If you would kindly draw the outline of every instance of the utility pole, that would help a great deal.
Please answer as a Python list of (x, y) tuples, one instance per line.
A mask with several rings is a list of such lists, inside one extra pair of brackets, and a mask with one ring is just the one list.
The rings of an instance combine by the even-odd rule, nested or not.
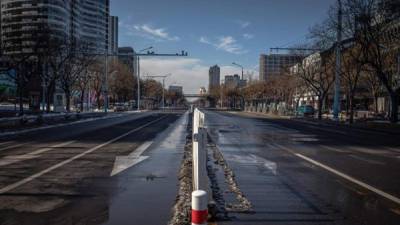
[(245, 79), (244, 78), (244, 71), (243, 73), (244, 67), (243, 66), (234, 62), (232, 64), (241, 68), (241, 80)]
[(154, 47), (149, 47), (138, 52), (140, 53), (134, 53), (134, 57), (135, 55), (137, 58), (138, 68), (137, 66), (138, 76), (138, 110), (140, 110), (140, 70), (140, 56), (145, 56), (162, 57), (187, 57), (188, 55), (188, 53), (183, 50), (179, 53), (172, 54), (168, 53), (156, 53), (153, 51), (146, 51), (148, 52), (143, 54), (139, 52), (141, 52), (152, 49)]
[(108, 111), (109, 104), (108, 99), (108, 56), (109, 56), (108, 52), (106, 52), (105, 57), (105, 72), (104, 70), (105, 75), (104, 92), (104, 112), (107, 113)]
[(162, 94), (162, 107), (164, 110), (165, 106), (165, 80), (168, 76), (172, 75), (170, 73), (162, 76), (145, 76), (148, 78), (162, 78), (163, 81), (162, 82), (163, 87)]
[(152, 49), (154, 47), (150, 47), (142, 50), (137, 53), (133, 52), (133, 53), (121, 54), (115, 53), (111, 54), (106, 51), (107, 52), (99, 53), (88, 53), (91, 55), (96, 55), (103, 56), (104, 54), (105, 60), (105, 67), (104, 72), (105, 78), (103, 86), (104, 86), (104, 92), (105, 104), (104, 111), (107, 112), (108, 108), (108, 57), (111, 56), (131, 56), (137, 59), (137, 69), (138, 91), (137, 102), (138, 104), (137, 109), (140, 110), (140, 56), (164, 57), (180, 57), (184, 56), (184, 57), (188, 56), (188, 53), (182, 50), (181, 53), (169, 54), (170, 53), (164, 54), (156, 54), (155, 52), (151, 51), (147, 51), (147, 53), (139, 53), (141, 52)]
[(221, 80), (220, 83), (220, 99), (221, 103), (220, 101), (221, 108), (222, 110), (223, 106), (223, 84), (224, 80)]
[(334, 97), (333, 116), (336, 121), (337, 120), (339, 119), (340, 105), (340, 85), (341, 65), (341, 51), (342, 31), (342, 4), (341, 0), (338, 0), (338, 22), (337, 33), (336, 54), (336, 58), (335, 79), (335, 93)]

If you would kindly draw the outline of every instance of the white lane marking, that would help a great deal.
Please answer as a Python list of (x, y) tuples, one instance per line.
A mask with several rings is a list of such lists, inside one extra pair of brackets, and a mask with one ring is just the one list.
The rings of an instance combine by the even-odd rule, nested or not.
[(400, 199), (392, 195), (374, 187), (357, 179), (353, 177), (343, 173), (328, 166), (314, 160), (308, 157), (301, 154), (297, 153), (286, 147), (282, 145), (278, 144), (275, 145), (277, 145), (283, 149), (284, 149), (294, 155), (310, 163), (326, 170), (334, 174), (351, 182), (369, 190), (375, 193), (376, 194), (381, 196), (395, 203), (400, 204)]
[(384, 148), (390, 151), (392, 151), (396, 153), (400, 153), (400, 149), (392, 147), (388, 147)]
[(74, 156), (57, 164), (50, 167), (44, 170), (19, 181), (4, 187), (0, 189), (0, 194), (3, 194), (16, 188), (27, 183), (48, 173), (73, 161), (80, 158), (101, 148), (121, 139), (139, 130), (144, 128), (165, 118), (167, 116), (165, 116), (158, 119), (141, 126), (132, 130), (128, 131), (128, 132), (108, 141), (102, 144), (96, 146), (84, 152)]
[(347, 151), (336, 148), (324, 145), (320, 145), (321, 147), (326, 149), (329, 150), (341, 153), (350, 153)]
[(16, 148), (21, 146), (29, 144), (30, 143), (20, 143), (22, 144), (18, 144), (5, 147), (1, 148), (0, 147), (0, 151), (4, 151), (10, 149)]
[(7, 144), (14, 143), (14, 141), (8, 141), (0, 143), (0, 146), (6, 145)]
[(153, 142), (154, 141), (149, 141), (144, 143), (137, 148), (127, 156), (117, 156), (114, 163), (113, 169), (110, 175), (110, 176), (114, 176), (127, 169), (143, 161), (149, 157), (147, 156), (140, 156), (144, 153), (143, 152), (147, 150)]
[(36, 158), (40, 156), (40, 154), (53, 150), (54, 148), (63, 147), (67, 145), (69, 145), (75, 142), (76, 141), (70, 141), (66, 142), (55, 145), (49, 147), (43, 148), (37, 150), (26, 154), (20, 155), (16, 155), (6, 156), (0, 159), (0, 166), (4, 166), (12, 164), (26, 160), (32, 159)]
[(355, 155), (350, 155), (350, 157), (357, 159), (361, 161), (363, 161), (370, 164), (384, 165), (387, 164), (376, 160), (367, 159), (363, 157)]
[(381, 149), (373, 149), (361, 147), (353, 146), (349, 148), (355, 151), (368, 154), (377, 155), (381, 155), (386, 156), (395, 154), (396, 153), (387, 150)]

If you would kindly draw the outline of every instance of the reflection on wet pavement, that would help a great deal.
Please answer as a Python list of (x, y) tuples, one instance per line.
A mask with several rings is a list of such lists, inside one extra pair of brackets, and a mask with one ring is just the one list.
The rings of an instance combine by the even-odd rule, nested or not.
[[(288, 128), (272, 122), (208, 111), (206, 115), (207, 125), (211, 138), (223, 155), (225, 160), (234, 173), (240, 188), (253, 205), (254, 213), (250, 214), (238, 212), (228, 212), (229, 221), (219, 221), (218, 224), (331, 224), (382, 224), (381, 217), (385, 218), (384, 224), (397, 224), (400, 218), (399, 216), (389, 212), (388, 208), (391, 204), (384, 200), (377, 197), (360, 187), (332, 175), (324, 171), (284, 150), (281, 146), (288, 146), (295, 151), (300, 151), (312, 156), (322, 154), (319, 147), (321, 141), (319, 133), (304, 132), (300, 129)], [(217, 179), (226, 203), (236, 202), (229, 188), (224, 182), (223, 172), (215, 168)], [(328, 154), (344, 154), (348, 149), (339, 148), (337, 152), (328, 150)], [(335, 148), (330, 143), (324, 147)], [(345, 155), (351, 158), (355, 155)], [(217, 121), (226, 121), (223, 124)]]

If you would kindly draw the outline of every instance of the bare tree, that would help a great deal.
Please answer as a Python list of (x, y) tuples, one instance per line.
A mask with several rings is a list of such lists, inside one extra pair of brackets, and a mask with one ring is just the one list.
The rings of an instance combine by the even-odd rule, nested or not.
[(365, 66), (363, 62), (363, 57), (364, 57), (363, 53), (357, 43), (352, 39), (348, 39), (349, 43), (348, 44), (343, 52), (342, 57), (343, 59), (341, 75), (342, 75), (343, 85), (346, 91), (348, 97), (349, 113), (349, 123), (354, 123), (354, 110), (355, 104), (354, 100), (355, 100), (356, 93), (359, 87), (359, 82), (362, 77), (362, 74)]
[(297, 75), (304, 83), (309, 88), (309, 92), (313, 93), (317, 97), (318, 113), (318, 119), (322, 119), (322, 114), (325, 100), (334, 82), (333, 67), (333, 56), (332, 51), (329, 50), (321, 53), (316, 53), (308, 57), (301, 62), (298, 66), (297, 71)]
[(90, 76), (90, 80), (92, 83), (93, 84), (92, 89), (93, 89), (96, 100), (96, 104), (98, 109), (102, 109), (101, 108), (103, 101), (102, 96), (104, 85), (104, 78), (103, 65), (99, 62), (95, 62), (89, 66)]
[(378, 104), (378, 98), (383, 92), (383, 87), (381, 82), (377, 76), (375, 75), (374, 71), (368, 70), (368, 68), (364, 71), (363, 75), (363, 79), (361, 81), (367, 88), (373, 99), (373, 106), (375, 114), (377, 114), (379, 113)]
[(136, 80), (128, 66), (124, 64), (117, 61), (110, 66), (110, 70), (112, 71), (109, 79), (111, 95), (113, 95), (113, 99), (119, 101), (123, 102), (127, 102), (129, 99), (133, 99), (133, 95), (135, 92), (134, 87), (136, 87)]
[(381, 4), (381, 1), (375, 0), (348, 0), (346, 5), (347, 11), (357, 22), (357, 29), (355, 38), (362, 50), (365, 57), (365, 63), (371, 68), (382, 83), (391, 99), (390, 121), (394, 123), (398, 121), (398, 111), (400, 95), (400, 78), (398, 73), (399, 57), (399, 51), (400, 35), (398, 31), (399, 21), (400, 17), (397, 11), (392, 11), (391, 5)]
[(68, 41), (65, 43), (66, 49), (66, 53), (65, 53), (67, 57), (62, 66), (62, 70), (59, 79), (60, 86), (63, 90), (65, 94), (66, 100), (66, 108), (67, 112), (70, 112), (71, 104), (71, 97), (74, 86), (80, 81), (81, 77), (87, 76), (82, 72), (85, 72), (89, 65), (93, 63), (95, 59), (95, 55), (89, 52), (90, 46), (87, 42), (78, 41), (73, 39)]
[(19, 115), (24, 115), (24, 99), (27, 94), (27, 87), (33, 76), (42, 72), (42, 68), (41, 66), (43, 61), (41, 57), (40, 51), (43, 46), (43, 41), (42, 32), (37, 32), (32, 34), (32, 42), (23, 42), (19, 39), (9, 40), (8, 41), (2, 40), (0, 48), (0, 57), (3, 62), (6, 62), (3, 65), (2, 72), (4, 72), (15, 82), (17, 89), (17, 95), (19, 107)]

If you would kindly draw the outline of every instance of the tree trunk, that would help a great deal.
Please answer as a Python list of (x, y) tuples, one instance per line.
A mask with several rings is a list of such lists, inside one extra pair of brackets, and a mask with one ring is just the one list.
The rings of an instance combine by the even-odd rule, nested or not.
[(349, 119), (349, 123), (352, 124), (354, 123), (354, 93), (350, 93), (349, 96), (349, 111), (350, 115)]
[(82, 91), (81, 89), (80, 101), (81, 105), (80, 103), (80, 112), (83, 112), (84, 106), (83, 108), (84, 104), (84, 99), (85, 93), (84, 88)]
[(322, 120), (322, 109), (323, 101), (324, 101), (322, 97), (320, 96), (318, 96), (318, 120)]
[(71, 109), (70, 108), (70, 103), (71, 105), (70, 99), (71, 101), (71, 95), (69, 90), (67, 90), (66, 92), (65, 90), (66, 104), (66, 111), (69, 113)]
[(18, 90), (19, 94), (18, 98), (19, 104), (19, 114), (21, 117), (24, 113), (23, 102), (23, 87), (22, 89), (21, 85), (19, 85), (19, 92)]
[(395, 93), (390, 93), (391, 104), (390, 121), (393, 123), (397, 123), (398, 121), (398, 109), (399, 103), (398, 105), (399, 98), (399, 94), (394, 92)]
[(97, 108), (99, 111), (101, 108), (101, 102), (100, 95), (97, 94), (96, 98)]
[(374, 91), (373, 95), (374, 101), (374, 108), (375, 114), (376, 114), (380, 113), (378, 111), (378, 96)]

